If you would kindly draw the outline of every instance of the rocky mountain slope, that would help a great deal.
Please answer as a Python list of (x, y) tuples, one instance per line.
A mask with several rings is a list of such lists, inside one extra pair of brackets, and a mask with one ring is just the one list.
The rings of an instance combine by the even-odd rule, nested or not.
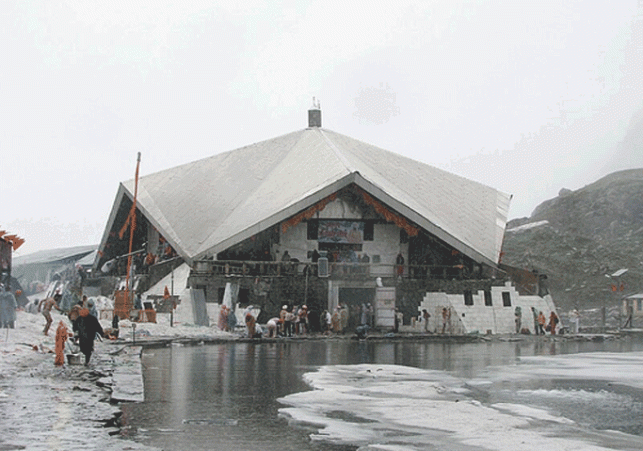
[[(588, 308), (615, 305), (622, 296), (643, 291), (643, 168), (613, 173), (577, 191), (561, 190), (558, 197), (544, 202), (537, 207), (529, 218), (516, 219), (509, 222), (503, 246), (502, 263), (547, 274), (549, 287), (556, 303), (563, 308)], [(617, 280), (605, 276), (627, 267), (627, 272)], [(612, 291), (612, 285), (617, 285), (618, 291)]]

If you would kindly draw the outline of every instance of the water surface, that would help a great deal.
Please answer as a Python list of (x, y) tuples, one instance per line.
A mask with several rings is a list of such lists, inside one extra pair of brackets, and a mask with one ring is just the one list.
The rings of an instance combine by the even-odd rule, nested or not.
[[(595, 428), (607, 427), (633, 434), (642, 434), (640, 422), (631, 418), (643, 415), (643, 401), (640, 390), (614, 386), (588, 377), (578, 380), (559, 380), (536, 377), (532, 380), (504, 381), (498, 375), (519, 365), (522, 357), (547, 356), (604, 351), (619, 353), (643, 350), (643, 344), (633, 340), (619, 340), (600, 342), (549, 342), (534, 340), (522, 342), (488, 342), (464, 344), (422, 341), (381, 342), (346, 340), (294, 340), (269, 343), (232, 343), (198, 346), (174, 346), (143, 351), (145, 402), (124, 405), (123, 425), (132, 439), (167, 450), (237, 449), (248, 450), (320, 450), (341, 449), (338, 445), (310, 441), (310, 435), (317, 429), (313, 426), (292, 427), (278, 412), (284, 406), (276, 400), (291, 394), (311, 390), (301, 376), (323, 366), (364, 363), (401, 365), (443, 372), (466, 382), (494, 375), (486, 384), (471, 383), (473, 397), (484, 403), (518, 402), (537, 407), (551, 409), (588, 427)], [(592, 393), (599, 393), (602, 410), (587, 409), (592, 403)], [(339, 411), (330, 413), (341, 418), (343, 414)], [(360, 421), (359, 417), (345, 420)]]

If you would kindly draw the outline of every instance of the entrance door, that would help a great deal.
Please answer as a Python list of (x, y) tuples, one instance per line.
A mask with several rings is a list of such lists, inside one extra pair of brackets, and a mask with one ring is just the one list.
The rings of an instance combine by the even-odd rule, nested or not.
[(348, 330), (353, 331), (356, 327), (360, 325), (361, 321), (362, 304), (370, 303), (373, 305), (375, 294), (375, 288), (339, 288), (339, 303), (348, 306), (349, 312), (349, 317)]

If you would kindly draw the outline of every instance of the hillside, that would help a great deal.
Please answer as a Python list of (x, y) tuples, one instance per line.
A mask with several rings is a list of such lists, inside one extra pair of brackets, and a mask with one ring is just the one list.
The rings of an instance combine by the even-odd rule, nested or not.
[[(614, 304), (622, 295), (643, 291), (643, 169), (634, 169), (611, 174), (577, 191), (561, 190), (558, 197), (544, 202), (537, 207), (529, 218), (520, 218), (509, 222), (503, 246), (502, 263), (531, 270), (535, 269), (548, 275), (549, 286), (556, 303), (563, 308), (588, 308)], [(614, 293), (611, 288), (611, 281), (605, 274), (612, 274), (622, 268), (627, 268), (628, 272), (621, 278), (624, 290)]]

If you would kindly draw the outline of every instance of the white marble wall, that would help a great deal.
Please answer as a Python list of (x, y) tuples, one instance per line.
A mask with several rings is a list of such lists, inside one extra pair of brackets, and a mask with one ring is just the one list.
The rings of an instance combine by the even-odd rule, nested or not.
[[(492, 287), (492, 306), (486, 306), (483, 291), (473, 294), (473, 306), (465, 305), (464, 295), (454, 295), (442, 293), (427, 293), (424, 298), (418, 310), (426, 309), (431, 315), (428, 330), (442, 332), (442, 307), (451, 308), (451, 326), (453, 334), (480, 332), (478, 333), (506, 334), (515, 333), (515, 318), (514, 314), (516, 306), (520, 306), (522, 311), (522, 327), (528, 329), (533, 335), (535, 331), (531, 306), (535, 307), (537, 311), (542, 311), (548, 320), (551, 311), (555, 309), (551, 296), (542, 297), (536, 296), (521, 296), (509, 282), (504, 287)], [(502, 292), (509, 292), (511, 297), (511, 307), (503, 306)]]

